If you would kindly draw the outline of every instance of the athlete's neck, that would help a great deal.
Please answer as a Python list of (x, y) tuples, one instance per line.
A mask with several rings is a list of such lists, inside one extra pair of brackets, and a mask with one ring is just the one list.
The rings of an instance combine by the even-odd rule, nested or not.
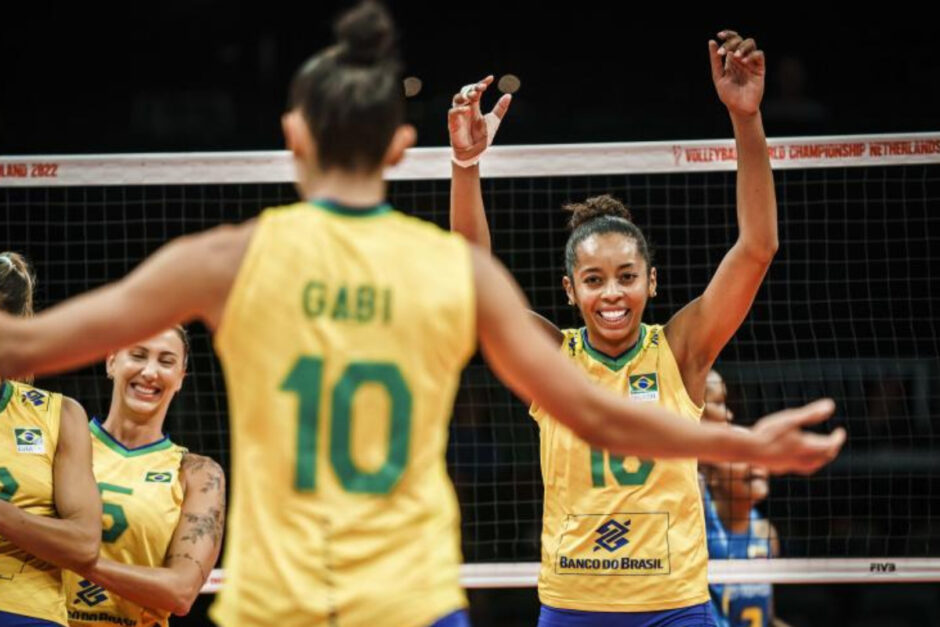
[(386, 186), (380, 172), (373, 174), (352, 173), (333, 169), (312, 178), (302, 189), (305, 199), (324, 198), (330, 200), (346, 207), (354, 208), (358, 207), (371, 208), (384, 202), (385, 198)]
[(590, 327), (586, 327), (588, 341), (594, 349), (610, 357), (616, 358), (631, 350), (639, 341), (641, 330), (639, 326), (626, 337), (626, 338), (618, 342), (608, 342), (598, 333), (592, 333)]
[(154, 416), (144, 420), (136, 416), (132, 418), (123, 415), (113, 407), (107, 418), (101, 426), (116, 440), (129, 449), (139, 448), (159, 441), (164, 437), (162, 430), (165, 413), (158, 417)]
[(734, 498), (731, 494), (723, 495), (713, 494), (716, 510), (720, 518), (725, 529), (732, 533), (738, 534), (742, 534), (747, 532), (750, 526), (750, 514), (755, 503), (749, 499)]

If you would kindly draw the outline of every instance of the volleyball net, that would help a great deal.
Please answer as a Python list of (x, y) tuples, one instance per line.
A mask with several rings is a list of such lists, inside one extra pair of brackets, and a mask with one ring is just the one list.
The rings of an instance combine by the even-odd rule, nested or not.
[[(728, 385), (728, 403), (740, 423), (825, 395), (835, 399), (839, 408), (825, 429), (844, 425), (850, 438), (838, 460), (814, 476), (772, 478), (769, 497), (758, 508), (778, 530), (781, 547), (780, 559), (711, 562), (710, 579), (725, 582), (940, 581), (940, 282), (940, 132), (907, 135), (794, 138), (769, 141), (779, 203), (780, 249), (749, 316), (716, 364)], [(493, 147), (483, 162), (484, 194), (495, 252), (525, 289), (534, 309), (563, 327), (580, 325), (561, 288), (565, 233), (563, 204), (608, 192), (626, 202), (653, 246), (660, 293), (649, 305), (644, 320), (661, 324), (701, 292), (736, 236), (734, 144), (730, 141)], [(38, 277), (37, 305), (42, 308), (120, 277), (172, 237), (255, 216), (262, 208), (297, 201), (289, 155), (278, 152), (0, 157), (0, 249), (22, 252), (35, 264)], [(451, 425), (448, 463), (461, 502), (465, 584), (469, 587), (532, 586), (538, 569), (542, 498), (537, 430), (524, 405), (503, 388), (477, 356), (463, 374)], [(174, 441), (230, 465), (224, 383), (206, 331), (196, 325), (188, 380), (171, 408), (166, 427)], [(389, 174), (391, 200), (399, 210), (448, 226), (449, 149), (418, 149)], [(107, 413), (111, 390), (101, 365), (38, 383), (78, 399), (93, 416)], [(222, 574), (217, 570), (206, 590), (218, 589)]]

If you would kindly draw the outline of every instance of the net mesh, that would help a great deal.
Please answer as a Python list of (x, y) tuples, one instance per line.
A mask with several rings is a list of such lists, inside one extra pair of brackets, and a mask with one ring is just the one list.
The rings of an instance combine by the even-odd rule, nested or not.
[[(887, 165), (874, 158), (869, 165), (779, 168), (775, 175), (779, 205), (781, 248), (746, 321), (718, 360), (737, 421), (747, 424), (762, 415), (821, 396), (833, 396), (839, 409), (825, 429), (845, 425), (850, 438), (839, 460), (816, 476), (773, 478), (768, 500), (759, 507), (779, 531), (783, 556), (794, 558), (940, 557), (940, 491), (933, 489), (940, 475), (937, 441), (940, 380), (938, 329), (940, 297), (934, 263), (940, 262), (940, 160), (934, 155), (922, 163)], [(674, 170), (667, 172), (543, 175), (539, 161), (516, 149), (510, 176), (487, 179), (483, 185), (495, 252), (527, 292), (534, 309), (563, 327), (580, 325), (560, 286), (565, 235), (563, 204), (607, 192), (625, 201), (652, 244), (660, 292), (647, 308), (645, 322), (665, 323), (679, 308), (700, 294), (736, 235), (734, 171)], [(296, 201), (296, 191), (287, 183), (234, 183), (226, 177), (223, 183), (179, 184), (0, 186), (0, 249), (22, 252), (36, 265), (40, 309), (122, 276), (169, 238), (256, 215), (262, 208)], [(462, 507), (463, 550), (467, 563), (538, 562), (542, 496), (537, 429), (523, 405), (501, 386), (477, 356), (463, 374), (452, 421), (448, 460)], [(166, 428), (174, 441), (229, 465), (225, 386), (206, 331), (195, 325), (189, 377), (170, 412)], [(447, 227), (449, 182), (439, 178), (415, 179), (397, 176), (389, 193), (396, 208)], [(111, 393), (102, 365), (37, 382), (80, 400), (90, 415), (106, 415)], [(583, 147), (588, 165), (600, 148)]]

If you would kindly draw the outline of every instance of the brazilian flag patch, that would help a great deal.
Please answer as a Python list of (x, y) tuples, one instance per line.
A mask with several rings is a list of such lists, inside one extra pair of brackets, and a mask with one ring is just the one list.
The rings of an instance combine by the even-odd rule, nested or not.
[(658, 382), (657, 373), (649, 373), (629, 376), (629, 388), (631, 400), (645, 400), (654, 401), (659, 399)]
[(17, 452), (31, 454), (40, 454), (45, 453), (44, 440), (42, 430), (38, 428), (14, 428), (14, 433)]
[(154, 483), (171, 483), (173, 477), (172, 472), (166, 471), (151, 471), (146, 473), (145, 482)]

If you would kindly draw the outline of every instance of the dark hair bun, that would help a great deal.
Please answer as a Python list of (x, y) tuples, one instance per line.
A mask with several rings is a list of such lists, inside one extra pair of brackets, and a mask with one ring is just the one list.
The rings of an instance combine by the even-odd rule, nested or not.
[(395, 30), (393, 21), (385, 7), (375, 0), (365, 0), (343, 14), (337, 21), (334, 27), (335, 34), (340, 47), (339, 56), (342, 61), (357, 65), (374, 65), (388, 57), (393, 52), (395, 43)]
[(591, 197), (580, 203), (569, 203), (563, 206), (563, 209), (572, 213), (568, 223), (569, 229), (574, 230), (579, 226), (596, 218), (605, 216), (620, 217), (632, 223), (632, 215), (628, 208), (618, 200), (609, 194)]

